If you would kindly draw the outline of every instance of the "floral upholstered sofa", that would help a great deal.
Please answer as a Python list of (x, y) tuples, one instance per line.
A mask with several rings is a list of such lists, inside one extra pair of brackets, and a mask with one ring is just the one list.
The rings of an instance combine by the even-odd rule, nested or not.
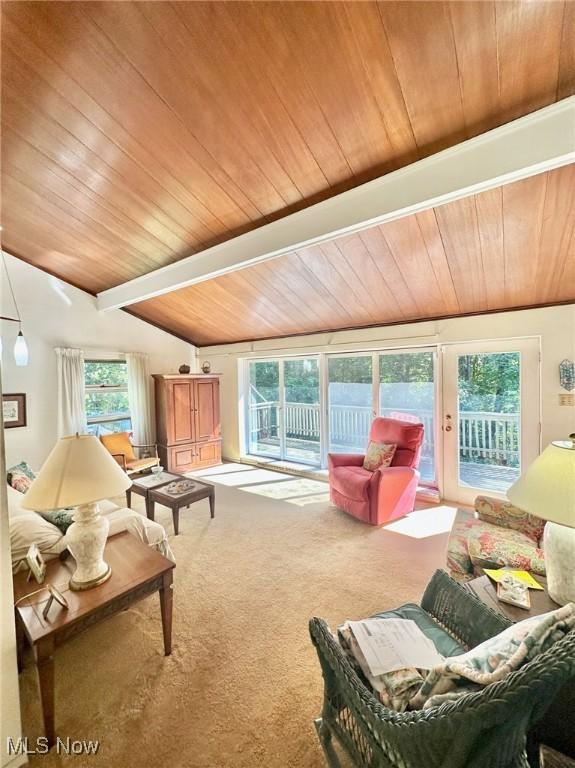
[(545, 575), (545, 566), (542, 546), (542, 539), (545, 522), (506, 501), (486, 496), (478, 496), (475, 500), (475, 515), (459, 510), (448, 543), (447, 564), (453, 578), (461, 581), (473, 578), (481, 573), (480, 568), (499, 567), (506, 566), (526, 570), (541, 575)]

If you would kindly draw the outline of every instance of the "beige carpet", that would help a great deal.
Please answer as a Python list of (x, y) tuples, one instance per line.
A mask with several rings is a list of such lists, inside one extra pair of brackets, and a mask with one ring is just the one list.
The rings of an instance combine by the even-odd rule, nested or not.
[[(330, 507), (325, 484), (238, 465), (216, 468), (216, 518), (210, 521), (207, 500), (181, 512), (179, 537), (169, 536), (177, 561), (174, 592), (173, 655), (163, 657), (159, 603), (155, 596), (85, 632), (56, 652), (56, 728), (61, 737), (101, 740), (99, 755), (87, 757), (38, 756), (30, 758), (30, 765), (123, 768), (162, 766), (173, 768), (322, 768), (324, 764), (313, 726), (322, 702), (322, 676), (306, 627), (312, 615), (325, 617), (333, 627), (348, 617), (360, 617), (419, 597), (435, 568), (443, 566), (447, 534), (429, 530), (424, 538), (368, 527)], [(29, 656), (21, 681), (24, 733), (32, 739), (40, 734), (40, 713), (34, 667)], [(422, 535), (441, 515), (432, 507), (404, 526), (409, 534)], [(161, 506), (156, 517), (172, 535), (171, 514)]]

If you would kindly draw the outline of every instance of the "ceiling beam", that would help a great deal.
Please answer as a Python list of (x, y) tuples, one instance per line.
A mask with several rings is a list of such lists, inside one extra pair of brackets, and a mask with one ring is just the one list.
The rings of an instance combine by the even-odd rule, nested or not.
[(379, 178), (266, 225), (97, 294), (97, 303), (100, 311), (123, 307), (217, 277), (287, 253), (409, 215), (574, 162), (575, 158), (575, 96), (566, 99)]

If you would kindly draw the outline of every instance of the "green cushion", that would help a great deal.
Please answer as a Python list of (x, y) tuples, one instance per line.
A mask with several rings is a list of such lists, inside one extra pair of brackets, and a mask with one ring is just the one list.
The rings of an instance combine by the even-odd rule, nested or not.
[(75, 510), (74, 508), (67, 509), (63, 508), (39, 513), (43, 518), (57, 527), (64, 535), (72, 523)]
[(461, 645), (453, 638), (420, 607), (415, 604), (406, 604), (396, 609), (377, 614), (373, 618), (383, 618), (404, 619), (413, 620), (422, 631), (427, 638), (431, 639), (439, 653), (446, 658), (464, 653), (467, 649)]

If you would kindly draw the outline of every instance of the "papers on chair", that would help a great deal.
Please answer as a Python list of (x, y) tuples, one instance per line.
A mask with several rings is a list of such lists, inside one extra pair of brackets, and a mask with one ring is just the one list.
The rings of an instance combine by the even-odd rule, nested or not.
[(366, 660), (372, 675), (376, 676), (401, 669), (412, 668), (429, 670), (445, 660), (437, 651), (432, 641), (426, 637), (414, 621), (402, 619), (368, 619), (356, 622), (349, 621), (349, 626)]

